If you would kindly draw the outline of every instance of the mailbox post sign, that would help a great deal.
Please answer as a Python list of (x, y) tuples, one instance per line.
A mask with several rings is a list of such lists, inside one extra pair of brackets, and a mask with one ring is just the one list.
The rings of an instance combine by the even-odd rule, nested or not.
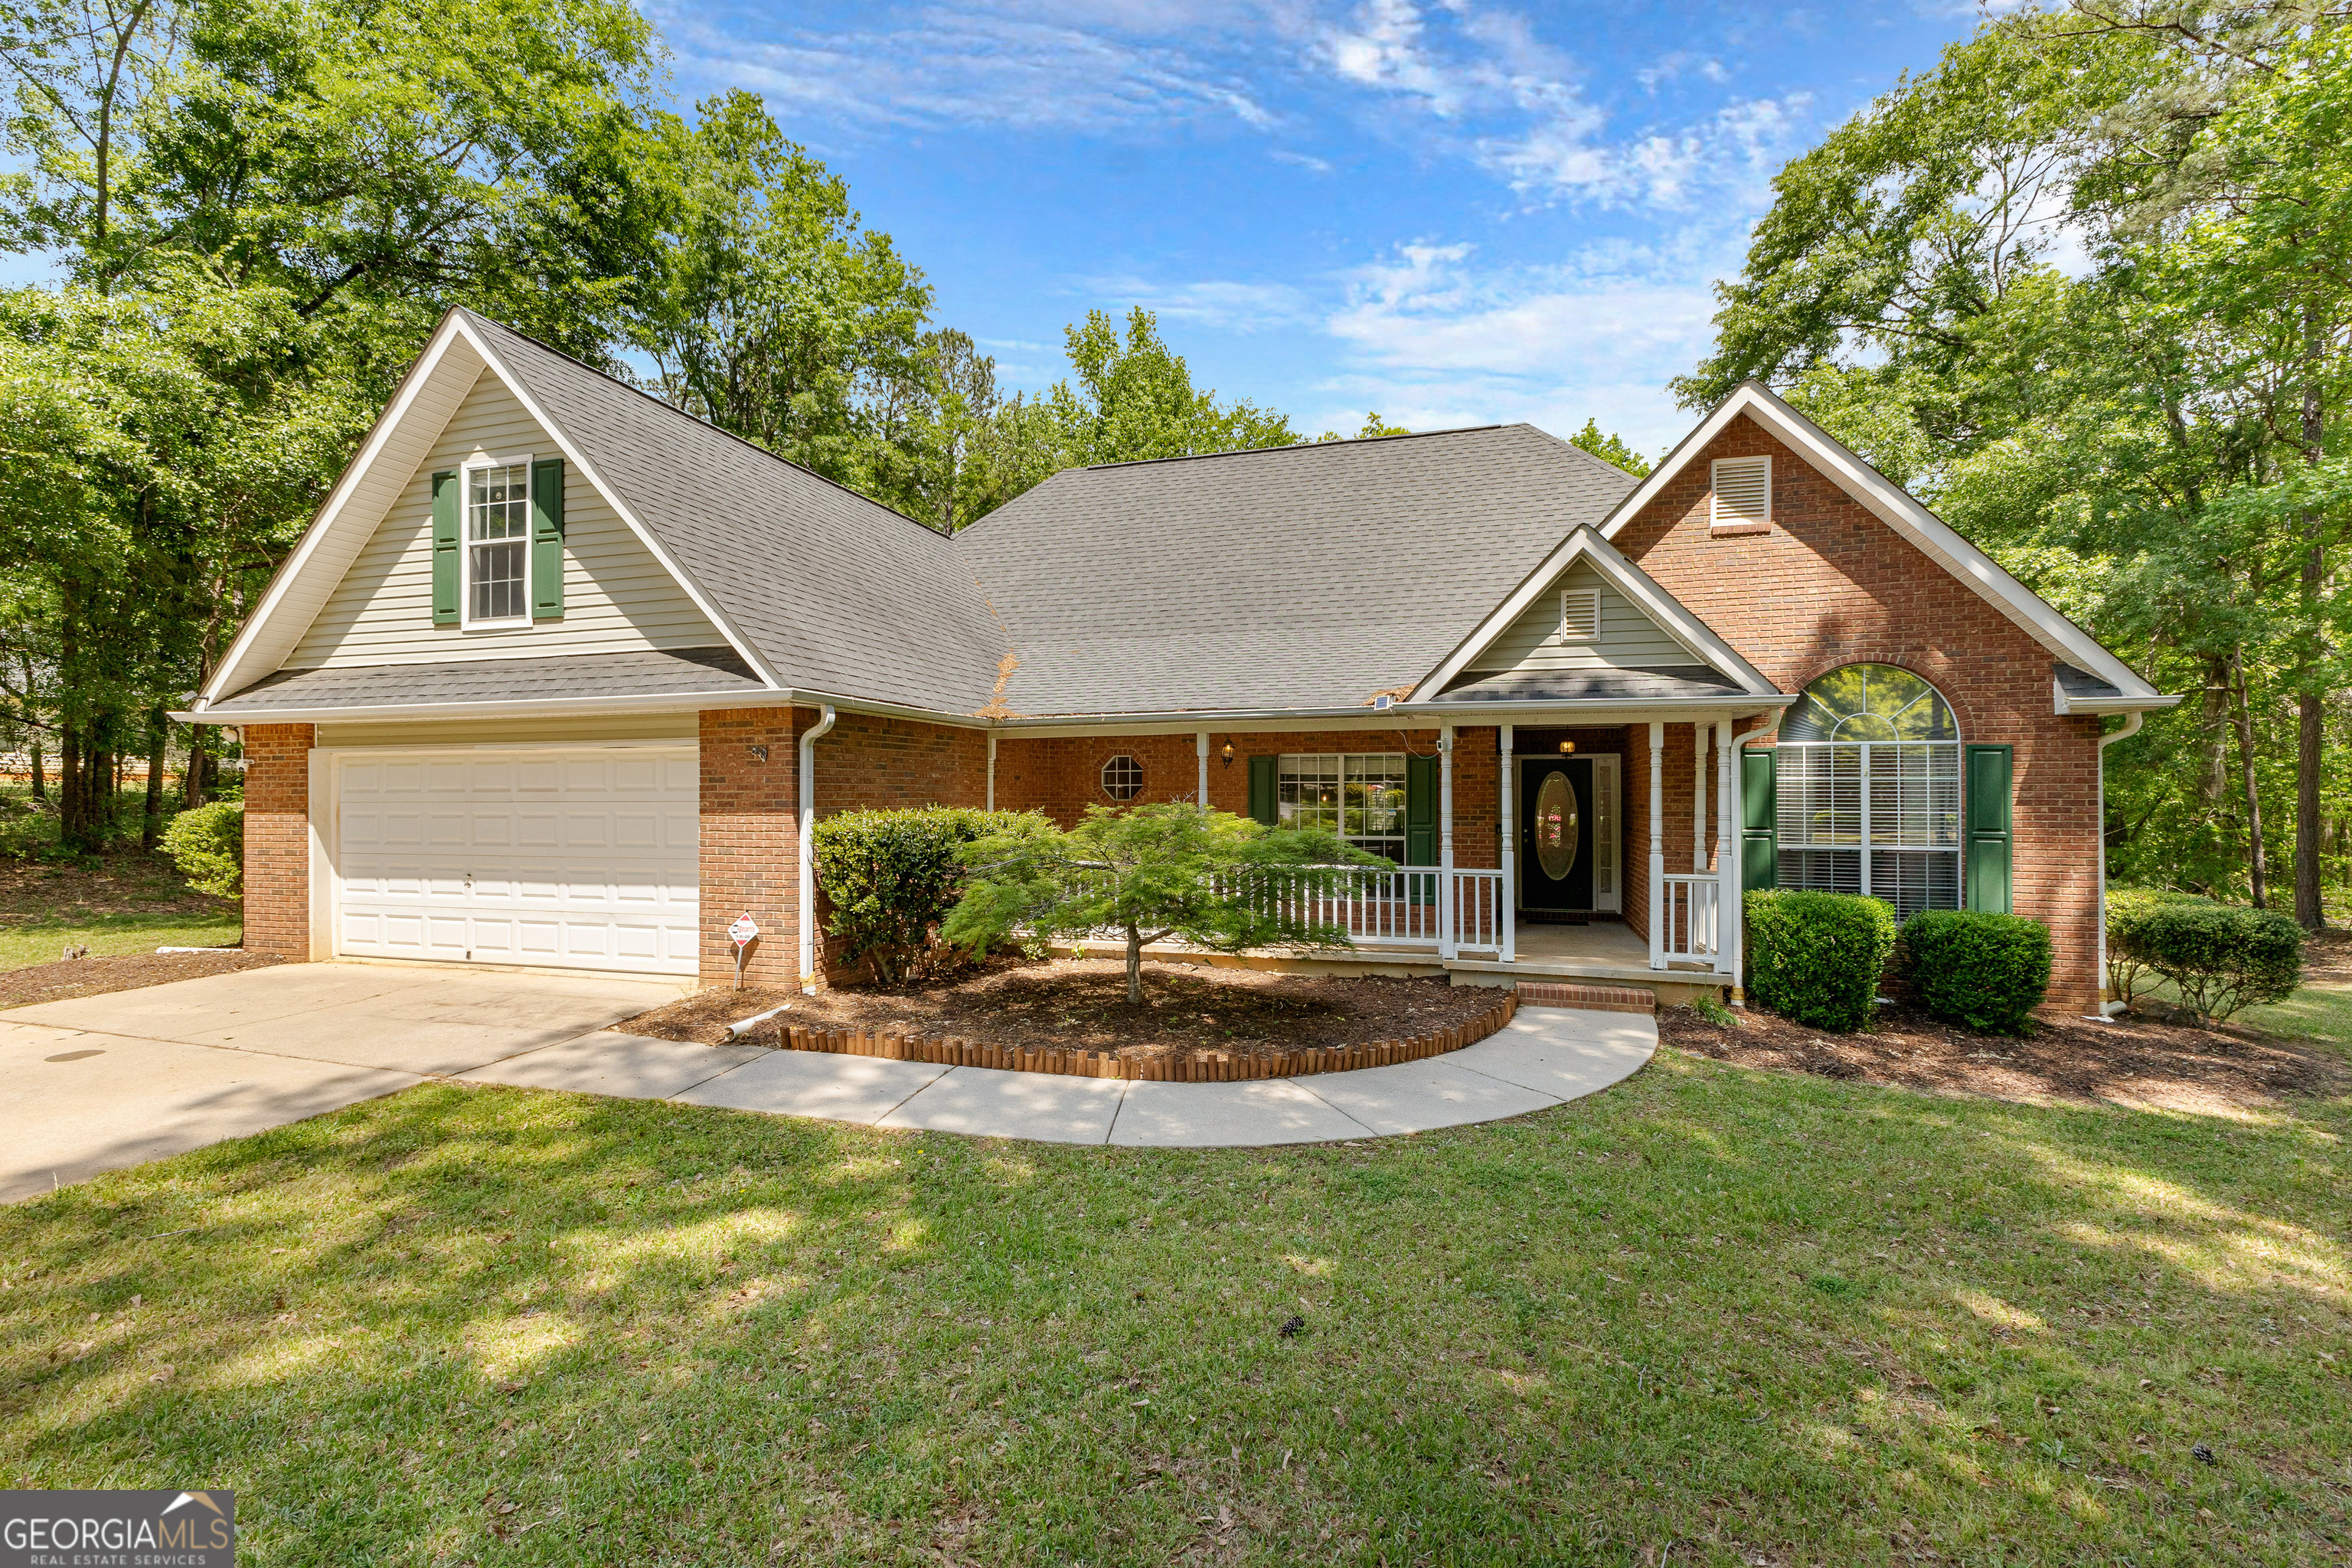
[(735, 920), (728, 929), (728, 935), (734, 947), (736, 965), (736, 988), (740, 990), (745, 953), (748, 946), (760, 933), (760, 928), (748, 910)]

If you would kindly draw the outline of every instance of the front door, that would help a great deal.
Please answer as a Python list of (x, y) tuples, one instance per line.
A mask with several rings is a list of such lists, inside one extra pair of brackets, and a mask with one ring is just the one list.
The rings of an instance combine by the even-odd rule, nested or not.
[(1592, 761), (1587, 757), (1523, 758), (1518, 763), (1518, 907), (1531, 914), (1586, 912), (1593, 910), (1596, 809)]

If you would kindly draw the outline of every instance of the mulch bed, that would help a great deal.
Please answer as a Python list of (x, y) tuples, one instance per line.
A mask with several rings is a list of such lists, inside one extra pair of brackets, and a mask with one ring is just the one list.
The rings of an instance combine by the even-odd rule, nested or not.
[(0, 1010), (127, 990), (284, 963), (280, 956), (231, 948), (197, 952), (172, 954), (143, 954), (70, 960), (0, 972)]
[[(781, 1022), (794, 1027), (963, 1038), (979, 1044), (1147, 1059), (1215, 1050), (1245, 1060), (1330, 1047), (1421, 1037), (1469, 1023), (1496, 1005), (1500, 994), (1486, 987), (1453, 987), (1441, 979), (1348, 978), (1164, 963), (1143, 965), (1144, 1005), (1127, 1004), (1124, 963), (1115, 960), (997, 961), (942, 980), (898, 989), (840, 986), (813, 997), (778, 987), (712, 988), (614, 1026), (623, 1032), (709, 1044), (725, 1042), (727, 1023), (791, 1003)], [(778, 1044), (774, 1025), (760, 1029), (755, 1043)]]
[(2285, 1098), (2341, 1092), (2352, 1088), (2352, 1072), (2336, 1058), (2251, 1031), (2182, 1026), (2134, 1014), (2105, 1025), (2084, 1020), (2044, 1021), (2024, 1038), (1979, 1035), (1901, 1008), (1883, 1008), (1870, 1031), (1850, 1036), (1827, 1035), (1751, 1007), (1734, 1027), (1712, 1024), (1690, 1008), (1676, 1006), (1659, 1012), (1660, 1041), (1682, 1050), (1746, 1066), (1790, 1070), (1930, 1091), (1965, 1093), (2040, 1102), (2115, 1103), (2137, 1108), (2212, 1112), (2272, 1105)]

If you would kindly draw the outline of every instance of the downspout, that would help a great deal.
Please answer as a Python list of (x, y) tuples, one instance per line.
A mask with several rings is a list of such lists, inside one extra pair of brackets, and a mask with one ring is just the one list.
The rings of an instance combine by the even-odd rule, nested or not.
[(814, 742), (831, 731), (837, 715), (834, 705), (824, 704), (818, 722), (802, 732), (799, 740), (797, 778), (799, 799), (798, 850), (798, 928), (801, 987), (804, 994), (814, 994), (817, 989), (815, 952), (816, 884), (814, 865), (814, 832), (815, 818)]
[(2097, 836), (2097, 980), (2100, 1000), (2096, 1016), (2102, 1019), (2113, 1018), (2125, 1005), (2120, 999), (2108, 999), (2107, 933), (2105, 903), (2106, 881), (2105, 846), (2105, 753), (2107, 747), (2139, 731), (2144, 721), (2144, 711), (2135, 709), (2126, 713), (2125, 725), (2115, 732), (2102, 735), (2098, 742)]

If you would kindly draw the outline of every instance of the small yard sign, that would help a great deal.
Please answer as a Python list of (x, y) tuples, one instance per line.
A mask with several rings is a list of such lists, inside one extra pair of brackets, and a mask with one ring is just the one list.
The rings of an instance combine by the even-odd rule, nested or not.
[(736, 989), (741, 989), (744, 955), (748, 944), (759, 935), (760, 928), (748, 911), (744, 911), (729, 926), (728, 934), (733, 945), (736, 963)]

